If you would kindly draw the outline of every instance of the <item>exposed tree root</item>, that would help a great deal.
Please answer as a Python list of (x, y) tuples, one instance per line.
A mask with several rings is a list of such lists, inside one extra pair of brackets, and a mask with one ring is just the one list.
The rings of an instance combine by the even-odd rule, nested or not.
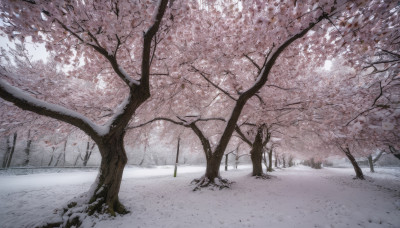
[(254, 179), (260, 179), (265, 180), (273, 178), (273, 176), (266, 174), (262, 173), (264, 174), (258, 175), (254, 175), (252, 176), (256, 178)]
[(230, 188), (231, 186), (234, 182), (227, 180), (229, 179), (224, 179), (220, 177), (214, 178), (214, 180), (210, 180), (210, 179), (204, 176), (198, 179), (194, 179), (191, 183), (191, 184), (195, 184), (195, 189), (194, 187), (193, 191), (197, 191), (202, 189), (205, 188), (212, 190), (218, 189), (219, 190), (226, 188)]
[(267, 171), (267, 172), (271, 172), (276, 171), (272, 168), (268, 168)]

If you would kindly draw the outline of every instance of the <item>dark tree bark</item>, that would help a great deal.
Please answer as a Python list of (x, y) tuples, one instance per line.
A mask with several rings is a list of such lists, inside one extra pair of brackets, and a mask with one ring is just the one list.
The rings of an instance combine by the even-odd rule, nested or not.
[(391, 145), (387, 146), (389, 147), (390, 154), (391, 152), (396, 158), (400, 159), (400, 150), (395, 150), (397, 149), (393, 146)]
[(30, 149), (32, 141), (31, 137), (30, 136), (30, 132), (32, 131), (28, 130), (27, 144), (25, 149), (24, 151), (26, 156), (25, 160), (23, 164), (23, 166), (28, 166), (30, 159)]
[[(239, 126), (236, 126), (235, 130), (241, 139), (251, 147), (251, 149), (250, 153), (252, 162), (253, 170), (252, 176), (256, 176), (261, 177), (265, 176), (265, 175), (262, 170), (262, 161), (263, 149), (269, 141), (271, 136), (271, 134), (268, 129), (268, 126), (264, 124), (261, 125), (257, 127), (257, 132), (253, 142), (250, 141), (241, 130)], [(264, 130), (266, 130), (265, 134)]]
[(364, 176), (362, 171), (355, 159), (353, 155), (350, 152), (350, 150), (347, 146), (346, 148), (342, 148), (342, 150), (350, 161), (354, 169), (356, 174), (356, 178), (359, 179), (364, 180)]
[(174, 171), (174, 177), (178, 176), (177, 175), (177, 168), (179, 160), (179, 156), (180, 142), (180, 138), (179, 136), (177, 146), (176, 161)]
[(228, 171), (228, 155), (230, 154), (225, 154), (225, 171)]
[(13, 136), (13, 141), (10, 151), (7, 161), (6, 169), (7, 168), (9, 168), (10, 167), (13, 156), (15, 149), (17, 136), (17, 132), (15, 132)]
[[(273, 148), (271, 148), (268, 153), (268, 159), (269, 161), (267, 171), (270, 172), (274, 171), (272, 167), (272, 156)], [(276, 165), (276, 162), (275, 163)]]
[(262, 163), (262, 133), (257, 133), (253, 145), (253, 147), (250, 153), (251, 155), (252, 164), (253, 168), (252, 176), (263, 176)]
[(284, 154), (282, 154), (282, 158), (283, 168), (286, 168), (286, 159), (284, 158), (286, 158)]
[[(96, 186), (92, 196), (89, 202), (89, 206), (88, 210), (89, 216), (95, 212), (103, 213), (106, 212), (112, 215), (116, 213), (123, 214), (128, 213), (124, 206), (120, 202), (118, 196), (124, 168), (127, 162), (127, 158), (123, 143), (125, 132), (123, 131), (119, 131), (112, 135), (104, 138), (98, 144), (99, 150), (102, 156), (102, 160), (100, 166), (99, 175), (95, 184)], [(103, 207), (104, 204), (109, 207)]]
[(275, 153), (275, 165), (274, 163), (276, 169), (278, 166), (278, 156), (276, 152)]
[(2, 168), (6, 168), (7, 167), (7, 163), (8, 159), (11, 149), (9, 136), (5, 137), (7, 138), (6, 141), (6, 151), (3, 158)]
[(370, 172), (374, 172), (374, 166), (373, 162), (372, 155), (369, 155), (368, 158), (368, 160), (370, 168)]

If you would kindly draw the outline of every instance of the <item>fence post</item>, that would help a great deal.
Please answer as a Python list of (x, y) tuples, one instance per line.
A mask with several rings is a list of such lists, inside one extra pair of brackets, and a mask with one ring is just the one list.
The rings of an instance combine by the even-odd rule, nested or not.
[(177, 175), (177, 168), (179, 155), (180, 143), (180, 137), (178, 137), (177, 151), (176, 156), (176, 160), (174, 172), (174, 177), (178, 176)]

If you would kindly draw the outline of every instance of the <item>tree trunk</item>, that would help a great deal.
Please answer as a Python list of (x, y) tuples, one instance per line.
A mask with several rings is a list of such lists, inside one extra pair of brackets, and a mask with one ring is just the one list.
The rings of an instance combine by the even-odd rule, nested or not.
[(262, 132), (263, 131), (259, 130), (256, 135), (252, 148), (251, 153), (250, 151), (253, 169), (252, 176), (263, 176), (262, 165)]
[(196, 187), (192, 190), (194, 191), (198, 190), (204, 187), (208, 187), (221, 189), (230, 187), (232, 183), (226, 179), (222, 179), (220, 176), (219, 170), (221, 162), (223, 155), (222, 153), (222, 156), (216, 156), (214, 153), (211, 157), (207, 157), (207, 162), (206, 171), (204, 176), (198, 179), (193, 180), (192, 183), (196, 183)]
[(64, 143), (63, 156), (63, 167), (65, 167), (66, 157), (66, 152), (67, 142), (68, 138), (67, 137)]
[[(268, 162), (269, 165), (267, 170), (268, 172), (272, 172), (273, 171), (272, 166), (272, 148), (268, 154), (269, 164)], [(276, 160), (275, 162), (275, 168), (276, 166)]]
[(10, 140), (8, 136), (7, 135), (6, 146), (7, 146), (6, 151), (4, 155), (3, 160), (2, 168), (6, 168), (7, 167), (7, 163), (10, 151), (11, 151), (10, 142)]
[(275, 165), (274, 163), (275, 167), (276, 169), (278, 166), (278, 157), (275, 151)]
[(87, 146), (85, 154), (83, 161), (83, 166), (86, 167), (89, 159), (90, 159), (90, 157), (96, 144), (97, 143), (93, 143), (91, 147), (90, 146), (90, 142), (88, 139)]
[(48, 164), (48, 166), (50, 166), (53, 160), (54, 156), (55, 147), (52, 147), (52, 155), (50, 160)]
[(179, 136), (177, 146), (176, 161), (174, 171), (174, 177), (178, 176), (177, 175), (177, 168), (179, 160), (179, 156), (180, 142), (180, 138)]
[(208, 158), (206, 170), (205, 177), (212, 182), (216, 181), (215, 180), (215, 178), (219, 178), (220, 177), (219, 172), (220, 165), (221, 163), (221, 159), (220, 159), (214, 155), (209, 159)]
[(9, 168), (11, 164), (12, 159), (15, 149), (17, 136), (17, 132), (14, 133), (12, 148), (11, 146), (9, 157), (8, 155), (8, 159), (6, 168)]
[(74, 163), (74, 168), (77, 164), (80, 157), (81, 159), (80, 155), (77, 155), (77, 156)]
[(266, 154), (265, 150), (263, 150), (263, 162), (266, 168), (266, 172), (268, 172), (268, 165), (267, 161)]
[(60, 152), (59, 156), (58, 156), (55, 164), (54, 167), (57, 167), (61, 158), (62, 154)]
[(369, 155), (368, 158), (368, 160), (370, 168), (370, 172), (374, 172), (374, 166), (373, 162), (372, 155)]
[(123, 143), (124, 133), (119, 134), (115, 134), (109, 138), (103, 139), (101, 143), (97, 143), (102, 157), (99, 174), (94, 185), (96, 186), (89, 202), (88, 214), (91, 215), (95, 212), (99, 212), (103, 213), (106, 212), (114, 216), (116, 213), (125, 214), (128, 212), (120, 202), (118, 196), (124, 168), (127, 162), (127, 158)]
[(364, 177), (361, 169), (358, 165), (358, 164), (355, 159), (353, 155), (350, 152), (349, 148), (345, 148), (345, 150), (344, 151), (346, 155), (350, 161), (353, 166), (354, 169), (356, 174), (356, 178), (359, 179), (364, 180)]
[(30, 130), (28, 130), (27, 144), (25, 149), (24, 151), (26, 156), (25, 160), (23, 164), (23, 166), (28, 166), (30, 158), (30, 149), (32, 140), (31, 139), (30, 134)]
[(225, 171), (229, 170), (228, 169), (228, 155), (230, 154), (225, 154)]

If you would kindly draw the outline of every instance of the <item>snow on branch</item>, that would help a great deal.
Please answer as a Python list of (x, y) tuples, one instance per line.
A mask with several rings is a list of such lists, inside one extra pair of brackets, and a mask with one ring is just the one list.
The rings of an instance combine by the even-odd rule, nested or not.
[(77, 112), (68, 109), (59, 105), (49, 103), (35, 98), (26, 93), (18, 88), (11, 85), (4, 80), (0, 79), (0, 97), (5, 100), (13, 103), (21, 109), (31, 111), (41, 115), (53, 118), (68, 123), (77, 127), (83, 130), (88, 134), (92, 136), (100, 136), (104, 135), (108, 133), (108, 128), (98, 125), (93, 122), (85, 116)]

